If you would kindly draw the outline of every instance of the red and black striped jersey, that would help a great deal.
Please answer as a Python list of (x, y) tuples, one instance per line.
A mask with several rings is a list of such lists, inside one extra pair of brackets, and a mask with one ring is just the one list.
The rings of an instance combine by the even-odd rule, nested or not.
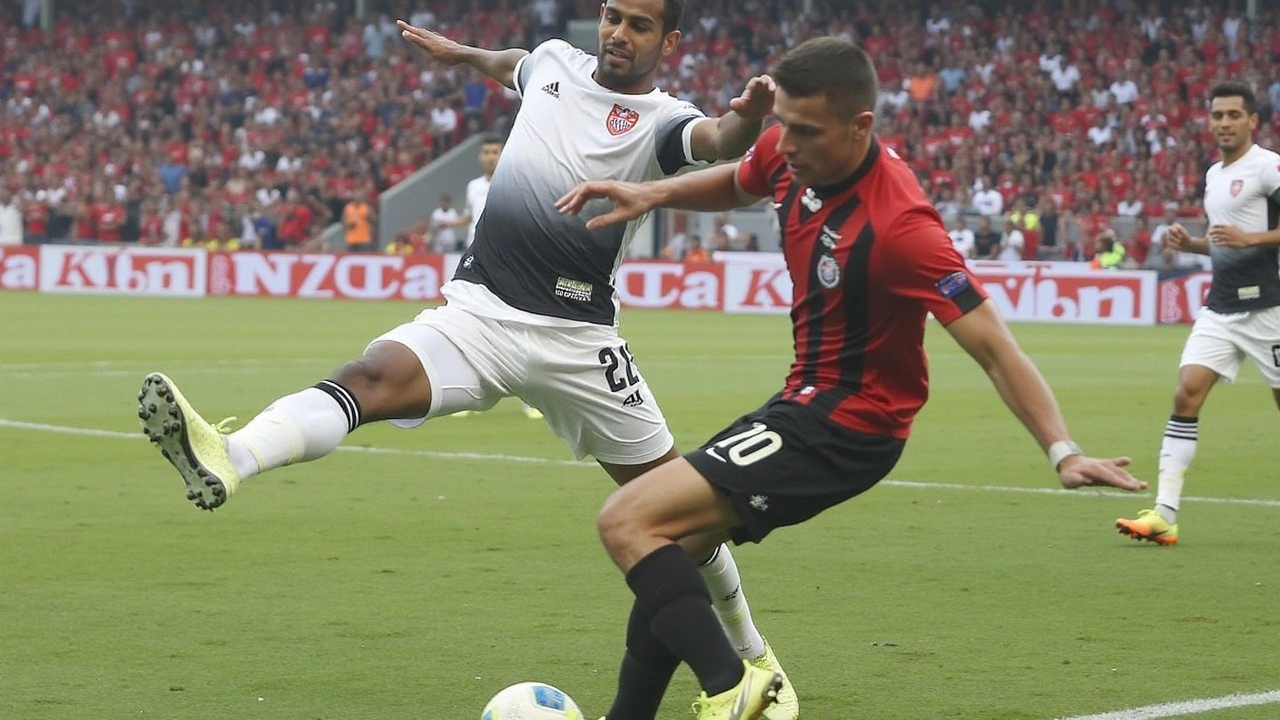
[(923, 345), (926, 317), (930, 312), (945, 326), (981, 304), (987, 297), (954, 248), (938, 213), (931, 207), (910, 168), (893, 151), (873, 139), (866, 159), (848, 179), (830, 187), (806, 187), (794, 183), (783, 156), (776, 152), (781, 127), (767, 129), (740, 163), (737, 175), (741, 188), (755, 195), (771, 196), (778, 216), (785, 259), (794, 286), (791, 311), (795, 356), (782, 397), (819, 409), (834, 423), (864, 433), (907, 438), (914, 417), (928, 397), (928, 370)]

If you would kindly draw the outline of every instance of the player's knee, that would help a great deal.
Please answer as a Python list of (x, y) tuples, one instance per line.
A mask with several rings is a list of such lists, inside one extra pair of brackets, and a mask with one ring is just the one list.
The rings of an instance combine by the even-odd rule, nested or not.
[(367, 356), (359, 359), (346, 362), (334, 373), (331, 379), (357, 395), (364, 394), (384, 384), (386, 380), (387, 374), (382, 364)]
[(1174, 414), (1189, 417), (1197, 417), (1208, 391), (1188, 383), (1180, 383), (1174, 394)]
[(637, 528), (635, 513), (629, 510), (625, 494), (616, 492), (607, 499), (597, 517), (597, 530), (600, 538), (605, 547), (611, 552), (625, 545), (626, 539), (634, 534)]

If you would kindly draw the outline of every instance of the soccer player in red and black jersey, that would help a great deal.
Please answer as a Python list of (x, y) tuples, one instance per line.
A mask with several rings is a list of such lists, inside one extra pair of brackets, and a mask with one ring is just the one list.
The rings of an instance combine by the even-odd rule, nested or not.
[(577, 214), (593, 198), (609, 198), (615, 208), (586, 222), (592, 228), (634, 218), (658, 206), (719, 212), (770, 196), (780, 217), (783, 249), (794, 288), (791, 314), (796, 356), (782, 391), (682, 458), (652, 470), (611, 495), (597, 519), (603, 543), (635, 593), (617, 699), (606, 720), (643, 720), (627, 707), (650, 707), (680, 661), (688, 662), (705, 690), (700, 719), (754, 719), (770, 702), (770, 677), (746, 675), (715, 621), (705, 586), (680, 542), (759, 541), (775, 528), (799, 523), (872, 487), (890, 472), (901, 455), (914, 417), (927, 398), (927, 371), (923, 343), (926, 317), (931, 312), (988, 374), (1001, 397), (1047, 453), (1063, 487), (1107, 485), (1132, 491), (1147, 487), (1123, 470), (1129, 458), (1094, 459), (1073, 444), (1051, 389), (1017, 343), (960, 256), (909, 167), (891, 149), (878, 143), (873, 130), (877, 84), (873, 63), (860, 48), (837, 38), (817, 38), (795, 48), (774, 68), (776, 125), (766, 130), (742, 161), (651, 183), (588, 182), (560, 200), (560, 211)]

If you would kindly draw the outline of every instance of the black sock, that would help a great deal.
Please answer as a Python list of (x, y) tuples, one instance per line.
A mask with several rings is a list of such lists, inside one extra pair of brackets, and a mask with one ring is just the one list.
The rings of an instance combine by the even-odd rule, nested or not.
[(627, 581), (637, 598), (637, 603), (652, 619), (651, 628), (673, 654), (691, 667), (704, 691), (711, 697), (732, 688), (742, 679), (743, 665), (713, 612), (708, 591), (692, 560), (679, 545), (671, 544), (658, 549), (639, 561), (627, 575)]
[(633, 606), (627, 629), (627, 650), (623, 658), (619, 674), (618, 689), (612, 706), (606, 716), (607, 720), (654, 720), (668, 685), (680, 661), (653, 632), (651, 626), (652, 620), (637, 602)]

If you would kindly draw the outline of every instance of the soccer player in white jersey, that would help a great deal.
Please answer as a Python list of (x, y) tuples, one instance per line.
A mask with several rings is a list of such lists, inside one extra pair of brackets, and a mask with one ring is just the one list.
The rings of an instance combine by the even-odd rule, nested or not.
[(1155, 508), (1141, 510), (1135, 519), (1117, 519), (1116, 526), (1123, 535), (1171, 546), (1178, 542), (1177, 518), (1186, 471), (1196, 453), (1199, 413), (1210, 391), (1218, 381), (1233, 382), (1245, 357), (1250, 358), (1262, 373), (1280, 407), (1280, 197), (1280, 154), (1256, 145), (1251, 138), (1259, 123), (1254, 92), (1245, 84), (1230, 81), (1212, 89), (1209, 122), (1222, 158), (1207, 170), (1204, 204), (1209, 226), (1205, 237), (1193, 238), (1181, 224), (1171, 225), (1164, 239), (1175, 250), (1209, 255), (1212, 259), (1213, 277), (1206, 307), (1201, 310), (1183, 349), (1172, 414), (1165, 428), (1158, 464), (1158, 488)]
[[(657, 68), (678, 44), (685, 0), (606, 0), (600, 8), (598, 57), (558, 40), (545, 41), (531, 52), (520, 49), (493, 51), (461, 45), (433, 32), (399, 22), (403, 37), (443, 64), (466, 63), (516, 91), (523, 99), (470, 246), (442, 292), (447, 302), (372, 340), (359, 359), (346, 363), (319, 384), (276, 400), (240, 430), (228, 434), (200, 417), (169, 378), (157, 372), (147, 376), (138, 397), (145, 431), (186, 482), (188, 498), (203, 509), (220, 507), (246, 478), (271, 469), (328, 455), (361, 424), (385, 419), (405, 428), (460, 410), (483, 410), (512, 395), (540, 408), (554, 432), (581, 458), (590, 455), (620, 484), (679, 456), (664, 417), (617, 328), (618, 301), (613, 279), (639, 221), (594, 231), (555, 210), (555, 201), (583, 180), (653, 180), (695, 163), (739, 157), (753, 144), (773, 103), (774, 85), (768, 76), (753, 77), (725, 115), (715, 119), (653, 86)], [(722, 545), (700, 567), (724, 628), (746, 663), (780, 673), (775, 655), (754, 627), (730, 551)], [(609, 720), (652, 719), (662, 697), (627, 697), (609, 713)], [(798, 716), (798, 704), (788, 682), (768, 720), (792, 720)], [(645, 672), (646, 663), (624, 659), (623, 672)], [(585, 211), (607, 212), (607, 201)]]
[[(476, 226), (485, 206), (489, 190), (505, 141), (497, 134), (487, 134), (482, 138), (478, 159), (484, 173), (469, 181), (466, 187), (464, 212), (459, 219), (459, 226), (464, 226), (468, 228), (464, 246), (468, 247), (474, 242)], [(542, 412), (528, 403), (522, 402), (522, 411), (527, 418), (535, 420), (544, 419)], [(466, 417), (476, 414), (475, 411), (461, 410), (450, 417)]]

